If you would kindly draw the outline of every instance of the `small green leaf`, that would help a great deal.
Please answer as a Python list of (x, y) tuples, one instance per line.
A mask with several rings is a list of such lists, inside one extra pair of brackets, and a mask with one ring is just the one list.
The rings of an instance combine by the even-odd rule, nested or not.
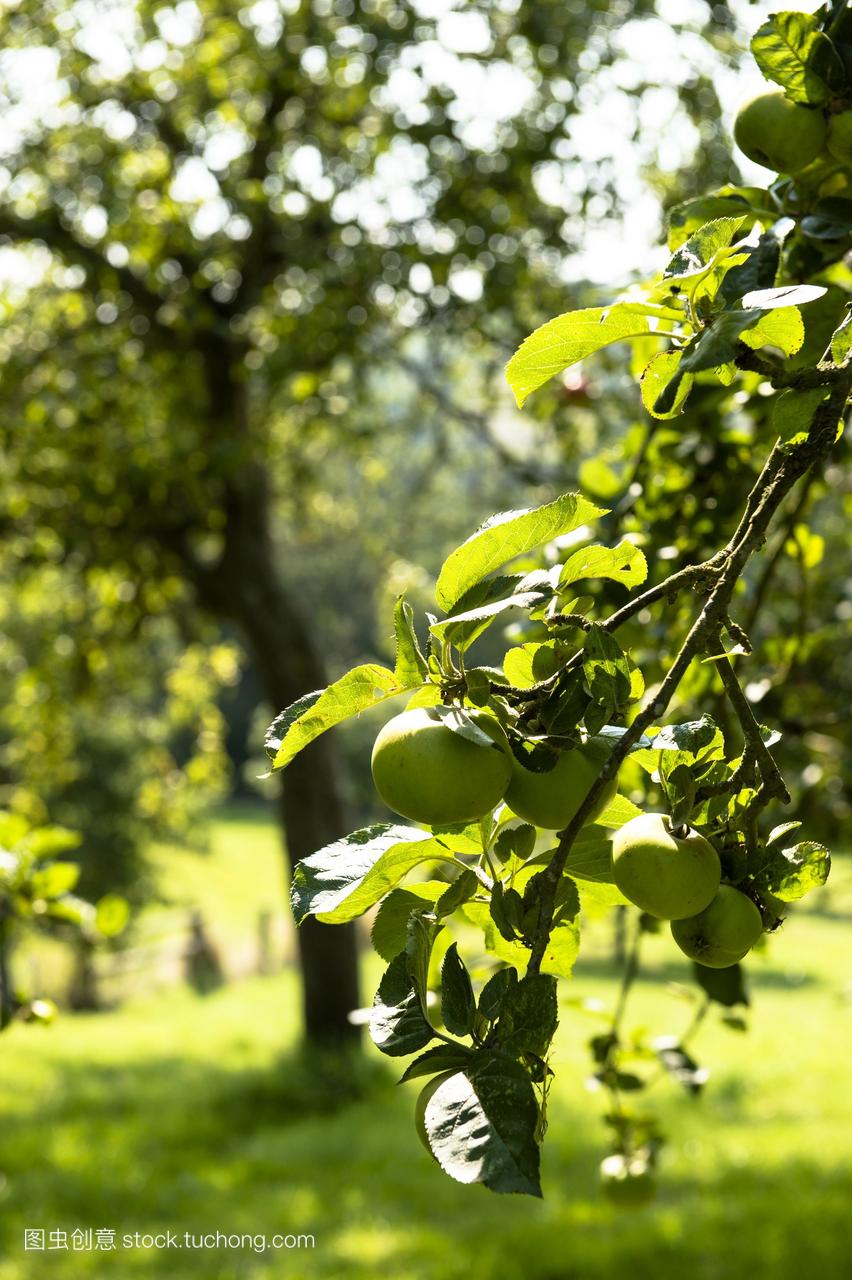
[(726, 1007), (741, 1005), (748, 1006), (750, 1002), (745, 984), (744, 972), (739, 964), (720, 969), (709, 968), (693, 961), (693, 972), (698, 984), (711, 1000)]
[(629, 667), (625, 656), (618, 642), (612, 634), (599, 625), (593, 625), (586, 634), (584, 645), (582, 669), (590, 696), (609, 711), (614, 711), (629, 699), (631, 683)]
[(442, 1019), (447, 1030), (454, 1035), (465, 1036), (470, 1035), (473, 1029), (476, 1006), (471, 980), (465, 966), (458, 953), (457, 944), (453, 942), (447, 951), (441, 968), (441, 1001)]
[(804, 341), (805, 331), (801, 314), (795, 306), (768, 311), (741, 314), (755, 314), (759, 316), (758, 323), (742, 332), (739, 339), (753, 350), (764, 346), (775, 347), (786, 356), (791, 356), (800, 350)]
[(402, 888), (394, 888), (383, 900), (376, 915), (371, 931), (371, 940), (374, 950), (388, 963), (405, 948), (408, 931), (408, 922), (413, 911), (422, 910), (425, 904), (435, 904), (441, 897), (447, 887), (444, 881), (429, 881)]
[(681, 411), (694, 382), (694, 376), (688, 373), (684, 375), (680, 372), (681, 352), (672, 350), (658, 353), (645, 368), (640, 381), (640, 393), (644, 407), (653, 416), (660, 419), (668, 419), (677, 416)]
[(539, 1172), (539, 1148), (536, 1139), (538, 1109), (531, 1081), (522, 1066), (510, 1059), (483, 1053), (468, 1067), (442, 1082), (427, 1104), (424, 1120), (429, 1144), (440, 1165), (449, 1176), (463, 1184), (479, 1182), (495, 1192), (541, 1195)]
[(370, 1016), (370, 1032), (372, 1040), (381, 1051), (389, 1056), (402, 1056), (416, 1052), (434, 1038), (435, 1033), (423, 1014), (420, 998), (415, 989), (409, 973), (406, 955), (402, 952), (389, 965), (381, 981)]
[(428, 983), (429, 963), (435, 940), (444, 926), (437, 921), (433, 913), (428, 913), (424, 907), (420, 910), (411, 914), (408, 921), (405, 954), (409, 974), (415, 990), (420, 1000), (425, 1017), (428, 1005)]
[(276, 739), (279, 743), (273, 759), (273, 769), (283, 768), (306, 746), (318, 736), (335, 725), (412, 687), (401, 684), (393, 672), (377, 664), (365, 664), (352, 670), (318, 694), (307, 695), (289, 708), (276, 719), (267, 734), (268, 753)]
[(571, 365), (611, 344), (624, 339), (652, 334), (654, 330), (653, 322), (648, 316), (637, 313), (629, 304), (615, 304), (609, 307), (593, 308), (566, 313), (546, 323), (528, 336), (511, 358), (506, 368), (506, 378), (515, 395), (518, 406), (522, 407), (529, 395), (555, 375)]
[(829, 851), (819, 842), (807, 841), (782, 850), (773, 849), (770, 860), (760, 873), (755, 882), (757, 889), (767, 891), (783, 902), (795, 901), (805, 896), (809, 891), (826, 883), (831, 869), (831, 859)]
[(377, 824), (355, 832), (299, 861), (294, 868), (291, 890), (291, 902), (296, 922), (300, 923), (308, 915), (315, 915), (327, 923), (341, 923), (356, 918), (384, 897), (415, 865), (431, 859), (449, 859), (450, 855), (438, 840), (419, 829), (393, 824)]
[(498, 971), (490, 978), (481, 991), (478, 1005), (479, 1013), (489, 1021), (494, 1022), (499, 1016), (509, 992), (518, 982), (518, 972), (513, 968), (508, 967)]
[(494, 516), (484, 524), (464, 543), (450, 554), (441, 569), (436, 588), (436, 596), (442, 608), (448, 613), (469, 588), (509, 561), (592, 521), (605, 512), (577, 494), (566, 494), (539, 508), (505, 512)]
[(826, 387), (802, 390), (789, 389), (779, 396), (773, 408), (772, 419), (773, 428), (781, 439), (788, 443), (808, 434), (818, 409), (830, 393)]
[(508, 650), (503, 659), (503, 670), (509, 682), (517, 688), (528, 688), (554, 674), (560, 663), (559, 643), (555, 641), (531, 642)]
[(466, 869), (448, 886), (437, 901), (435, 909), (436, 913), (439, 917), (450, 915), (474, 896), (479, 886), (479, 882), (475, 873), (471, 869)]
[(822, 30), (817, 16), (793, 11), (773, 14), (751, 39), (751, 50), (764, 77), (782, 86), (788, 98), (797, 103), (822, 105), (845, 80), (843, 65), (830, 39)]
[(413, 623), (413, 610), (401, 594), (396, 600), (394, 612), (394, 625), (396, 641), (396, 657), (394, 675), (399, 685), (406, 688), (422, 684), (428, 676), (428, 669), (425, 657), (420, 649)]
[(442, 1044), (430, 1048), (409, 1064), (400, 1079), (399, 1083), (404, 1083), (414, 1079), (430, 1076), (450, 1070), (461, 1070), (470, 1062), (474, 1055), (474, 1050), (462, 1044)]
[(97, 901), (95, 911), (95, 927), (99, 935), (103, 938), (112, 938), (121, 934), (127, 925), (130, 917), (130, 906), (125, 898), (116, 894), (108, 894), (103, 896)]
[(705, 224), (693, 233), (676, 251), (663, 273), (663, 280), (680, 280), (703, 274), (720, 252), (730, 249), (732, 239), (743, 226), (744, 216), (717, 218)]
[(517, 1054), (524, 1052), (532, 1053), (539, 1057), (545, 1056), (555, 1033), (558, 1021), (556, 989), (556, 980), (552, 975), (539, 974), (525, 977), (507, 991), (495, 1033), (501, 1046)]
[(572, 554), (563, 565), (559, 580), (560, 593), (572, 583), (584, 579), (610, 579), (630, 588), (640, 585), (647, 577), (647, 562), (641, 550), (631, 542), (623, 540), (614, 549), (594, 544)]
[(79, 880), (80, 868), (76, 863), (66, 862), (55, 862), (47, 865), (33, 873), (30, 884), (32, 896), (37, 899), (53, 899), (57, 898), (73, 889)]
[(699, 1094), (710, 1075), (706, 1068), (701, 1068), (695, 1060), (677, 1040), (671, 1037), (658, 1037), (653, 1043), (652, 1047), (658, 1059), (668, 1074), (693, 1095)]
[(852, 354), (852, 307), (847, 307), (846, 314), (832, 336), (831, 341), (831, 353), (834, 364), (839, 367), (844, 366)]

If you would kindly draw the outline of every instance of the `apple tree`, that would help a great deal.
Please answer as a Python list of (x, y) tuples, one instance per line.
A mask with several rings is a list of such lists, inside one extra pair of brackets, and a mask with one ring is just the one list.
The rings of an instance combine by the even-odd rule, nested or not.
[[(632, 934), (616, 1008), (589, 1045), (594, 1075), (606, 1095), (610, 1150), (600, 1169), (604, 1191), (617, 1205), (647, 1202), (664, 1136), (642, 1099), (661, 1075), (696, 1093), (707, 1076), (692, 1055), (692, 1038), (711, 1008), (736, 1021), (748, 999), (745, 958), (779, 928), (791, 905), (827, 880), (831, 858), (825, 846), (783, 810), (791, 798), (776, 757), (779, 730), (758, 720), (746, 690), (752, 645), (749, 629), (771, 587), (755, 569), (778, 519), (840, 446), (852, 384), (852, 278), (845, 260), (852, 242), (852, 168), (841, 144), (852, 92), (852, 25), (842, 4), (814, 14), (776, 13), (755, 35), (751, 48), (771, 89), (738, 117), (739, 144), (779, 169), (766, 186), (729, 186), (689, 202), (671, 218), (668, 263), (662, 272), (602, 306), (562, 314), (529, 335), (505, 370), (519, 406), (562, 371), (616, 343), (629, 346), (645, 411), (674, 433), (690, 403), (710, 395), (720, 431), (755, 409), (758, 470), (740, 510), (699, 510), (706, 551), (674, 568), (649, 538), (602, 538), (610, 513), (584, 493), (563, 493), (541, 506), (496, 514), (447, 557), (436, 582), (436, 609), (419, 626), (404, 598), (396, 600), (396, 665), (362, 664), (328, 687), (304, 694), (275, 718), (266, 738), (272, 768), (286, 770), (308, 744), (335, 724), (389, 699), (405, 704), (377, 737), (372, 764), (378, 795), (407, 822), (378, 823), (317, 850), (299, 862), (291, 886), (295, 917), (343, 924), (375, 908), (372, 943), (387, 965), (370, 1014), (371, 1039), (390, 1058), (410, 1058), (402, 1079), (427, 1079), (416, 1110), (417, 1130), (441, 1168), (459, 1182), (540, 1196), (539, 1153), (546, 1129), (559, 980), (571, 977), (587, 908), (603, 904), (632, 908)], [(695, 982), (694, 1017), (680, 1033), (638, 1043), (623, 1030), (630, 989), (640, 969), (643, 936), (666, 929)], [(527, 634), (495, 664), (479, 665), (473, 646), (510, 609), (526, 619)], [(657, 812), (641, 808), (615, 789), (628, 770), (644, 771)], [(656, 655), (646, 655), (641, 636), (655, 615), (667, 619)], [(493, 972), (475, 984), (465, 954), (490, 956)], [(705, 707), (709, 685), (726, 712), (723, 727)], [(601, 587), (619, 583), (623, 602), (611, 608)]]

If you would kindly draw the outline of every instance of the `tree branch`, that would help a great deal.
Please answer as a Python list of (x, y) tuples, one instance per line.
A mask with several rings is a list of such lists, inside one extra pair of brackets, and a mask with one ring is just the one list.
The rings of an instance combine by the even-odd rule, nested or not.
[[(852, 371), (845, 369), (843, 379), (836, 382), (828, 399), (817, 411), (808, 438), (797, 446), (775, 445), (747, 500), (746, 511), (727, 547), (716, 557), (722, 566), (713, 589), (652, 700), (647, 703), (617, 743), (574, 816), (561, 835), (554, 855), (543, 873), (538, 922), (533, 942), (527, 973), (538, 974), (549, 940), (553, 919), (556, 890), (572, 846), (607, 782), (615, 776), (621, 763), (651, 724), (664, 713), (695, 656), (704, 651), (723, 623), (732, 595), (746, 563), (763, 543), (768, 526), (795, 483), (828, 455), (835, 441), (838, 422), (843, 413), (852, 387)], [(769, 798), (765, 784), (758, 796), (762, 805)]]
[(770, 795), (776, 796), (785, 803), (789, 803), (791, 798), (774, 758), (763, 740), (760, 727), (742, 690), (733, 667), (728, 658), (720, 658), (715, 664), (729, 701), (741, 726), (747, 748), (752, 752), (756, 761), (764, 784)]

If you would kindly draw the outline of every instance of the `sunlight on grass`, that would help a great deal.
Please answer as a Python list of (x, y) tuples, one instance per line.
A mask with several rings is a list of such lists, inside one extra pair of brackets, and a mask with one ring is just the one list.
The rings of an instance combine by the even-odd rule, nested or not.
[[(344, 1068), (298, 1056), (299, 992), (292, 972), (234, 983), (201, 1000), (182, 987), (131, 1002), (111, 1015), (64, 1017), (50, 1030), (20, 1025), (4, 1036), (0, 1129), (0, 1280), (40, 1280), (44, 1277), (211, 1277), (215, 1280), (276, 1275), (320, 1280), (385, 1275), (398, 1280), (608, 1280), (788, 1280), (808, 1275), (830, 1280), (851, 1274), (847, 1224), (852, 1181), (847, 1136), (852, 1128), (852, 1036), (845, 959), (848, 896), (836, 887), (829, 914), (801, 912), (750, 966), (755, 996), (747, 1035), (710, 1020), (694, 1051), (712, 1075), (702, 1099), (692, 1099), (664, 1079), (649, 1095), (671, 1138), (662, 1160), (659, 1202), (648, 1210), (620, 1216), (597, 1195), (597, 1168), (605, 1140), (599, 1097), (586, 1093), (587, 1040), (601, 1025), (568, 999), (593, 995), (611, 1003), (615, 987), (608, 960), (609, 928), (602, 922), (590, 930), (574, 983), (564, 985), (549, 1133), (543, 1160), (544, 1202), (494, 1196), (448, 1182), (420, 1147), (410, 1121), (417, 1085), (394, 1086), (399, 1070), (371, 1051), (367, 1066)], [(107, 1255), (92, 1252), (61, 1259), (22, 1251), (23, 1228), (80, 1226), (144, 1232), (314, 1233), (317, 1248), (287, 1251), (131, 1249)], [(647, 975), (639, 984), (629, 1023), (657, 1034), (683, 1029), (691, 1013), (674, 986), (688, 976), (663, 933), (648, 940)], [(228, 869), (245, 857), (245, 828), (228, 822), (216, 828), (216, 859)], [(213, 910), (213, 885), (228, 893), (230, 870), (211, 876), (203, 858), (193, 862)], [(272, 848), (271, 827), (256, 834)]]

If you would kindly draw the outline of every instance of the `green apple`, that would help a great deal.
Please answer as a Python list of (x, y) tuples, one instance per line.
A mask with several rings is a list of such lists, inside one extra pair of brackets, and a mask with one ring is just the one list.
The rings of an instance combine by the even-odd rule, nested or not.
[(512, 756), (508, 741), (498, 721), (487, 713), (478, 711), (471, 714), (457, 708), (437, 706), (406, 710), (386, 724), (376, 738), (370, 762), (376, 790), (389, 808), (413, 821), (432, 826), (474, 821), (492, 810), (503, 798), (512, 772)]
[(458, 1073), (456, 1071), (448, 1070), (432, 1078), (419, 1093), (415, 1106), (415, 1127), (421, 1142), (430, 1155), (435, 1158), (429, 1142), (425, 1119), (428, 1105), (434, 1095), (443, 1083)]
[(649, 813), (637, 816), (616, 831), (613, 837), (613, 867), (615, 883), (624, 896), (647, 913), (658, 918), (672, 920), (695, 915), (710, 904), (719, 887), (721, 868), (718, 856), (710, 843), (698, 832), (688, 828), (675, 834), (668, 816)]
[[(599, 773), (611, 749), (603, 740), (594, 738), (575, 749), (560, 754), (556, 764), (550, 771), (537, 773), (527, 769), (513, 757), (512, 775), (504, 800), (513, 813), (540, 828), (560, 830), (569, 824)], [(617, 792), (617, 778), (606, 782), (588, 818), (591, 823), (606, 807)]]
[(823, 150), (826, 138), (826, 123), (821, 110), (798, 104), (787, 99), (782, 91), (773, 91), (758, 95), (740, 108), (734, 126), (735, 142), (748, 158), (778, 173), (795, 174), (817, 158)]
[(671, 932), (678, 946), (690, 958), (707, 967), (714, 968), (726, 968), (740, 961), (753, 946), (763, 931), (761, 915), (755, 904), (743, 893), (729, 885), (722, 885), (710, 904), (699, 913), (689, 918), (673, 920)]
[(627, 1157), (621, 1154), (613, 1154), (602, 1161), (600, 1167), (601, 1189), (606, 1198), (614, 1205), (621, 1208), (639, 1208), (652, 1201), (656, 1193), (656, 1180), (653, 1172), (645, 1160), (637, 1157)]
[(829, 117), (827, 132), (827, 149), (834, 158), (845, 164), (852, 164), (852, 110), (845, 110)]

